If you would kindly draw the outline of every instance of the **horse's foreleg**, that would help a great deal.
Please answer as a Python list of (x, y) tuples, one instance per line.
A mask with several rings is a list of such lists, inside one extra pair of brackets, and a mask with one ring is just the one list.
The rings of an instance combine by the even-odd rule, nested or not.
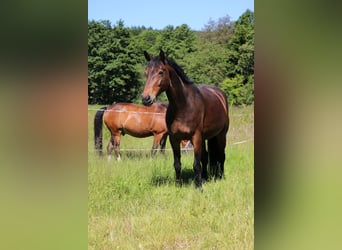
[(181, 172), (181, 157), (180, 144), (180, 140), (177, 140), (173, 138), (170, 135), (170, 142), (172, 147), (174, 159), (174, 167), (176, 175), (176, 182), (178, 185), (182, 185)]
[(164, 155), (165, 151), (165, 148), (167, 139), (168, 133), (164, 133), (162, 137), (159, 144), (160, 144), (160, 149), (162, 154), (163, 153)]
[(194, 149), (194, 162), (193, 167), (195, 175), (195, 182), (196, 188), (199, 188), (202, 192), (202, 184), (201, 167), (201, 163), (200, 163), (202, 155), (202, 134), (200, 133), (196, 133), (192, 138), (192, 142)]
[(161, 139), (161, 135), (157, 134), (154, 134), (154, 138), (152, 147), (151, 154), (152, 158), (156, 153), (159, 145), (159, 143)]

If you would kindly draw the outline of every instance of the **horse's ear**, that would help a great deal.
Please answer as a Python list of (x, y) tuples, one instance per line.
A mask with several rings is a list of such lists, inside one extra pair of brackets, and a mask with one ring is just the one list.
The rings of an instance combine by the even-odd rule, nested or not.
[(150, 61), (152, 58), (152, 56), (146, 51), (144, 51), (144, 55), (147, 61)]
[(160, 53), (159, 56), (162, 62), (165, 64), (165, 55), (162, 49), (160, 49)]

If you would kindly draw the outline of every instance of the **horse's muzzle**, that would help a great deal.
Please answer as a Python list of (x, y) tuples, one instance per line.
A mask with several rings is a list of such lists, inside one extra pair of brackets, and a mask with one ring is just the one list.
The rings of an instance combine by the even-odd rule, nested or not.
[(148, 95), (146, 96), (142, 96), (142, 103), (146, 106), (151, 106), (153, 104), (154, 100), (154, 98), (152, 98)]

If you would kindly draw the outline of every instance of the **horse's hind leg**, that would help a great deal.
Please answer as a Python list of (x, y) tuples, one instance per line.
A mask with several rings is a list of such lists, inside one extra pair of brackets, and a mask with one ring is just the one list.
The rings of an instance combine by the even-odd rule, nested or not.
[(210, 163), (211, 173), (215, 178), (219, 178), (220, 179), (223, 177), (224, 173), (225, 152), (226, 142), (226, 133), (221, 133), (215, 137), (210, 139), (208, 143), (209, 153), (209, 159)]
[(109, 162), (111, 159), (111, 155), (114, 148), (114, 141), (112, 136), (111, 136), (107, 146), (107, 158)]
[(115, 135), (114, 138), (114, 150), (116, 155), (116, 159), (119, 161), (121, 160), (120, 147), (120, 135)]
[(224, 133), (224, 135), (217, 137), (217, 141), (218, 155), (218, 165), (219, 163), (218, 170), (218, 177), (221, 179), (224, 175), (224, 168), (225, 156), (226, 138), (226, 133)]
[(120, 149), (120, 135), (112, 135), (108, 144), (107, 149), (108, 160), (112, 159), (111, 158), (111, 154), (113, 150), (113, 148), (116, 156), (117, 161), (118, 160), (121, 160)]

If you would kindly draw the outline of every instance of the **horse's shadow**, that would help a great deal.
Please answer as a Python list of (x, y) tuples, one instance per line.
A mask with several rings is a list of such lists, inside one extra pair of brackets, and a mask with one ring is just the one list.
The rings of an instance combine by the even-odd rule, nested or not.
[[(155, 186), (170, 185), (175, 184), (176, 186), (176, 179), (174, 175), (170, 176), (171, 175), (153, 175), (151, 179), (151, 185)], [(192, 169), (188, 169), (184, 168), (186, 169), (182, 169), (181, 174), (182, 181), (182, 185), (188, 185), (192, 184), (194, 176), (194, 172)]]

